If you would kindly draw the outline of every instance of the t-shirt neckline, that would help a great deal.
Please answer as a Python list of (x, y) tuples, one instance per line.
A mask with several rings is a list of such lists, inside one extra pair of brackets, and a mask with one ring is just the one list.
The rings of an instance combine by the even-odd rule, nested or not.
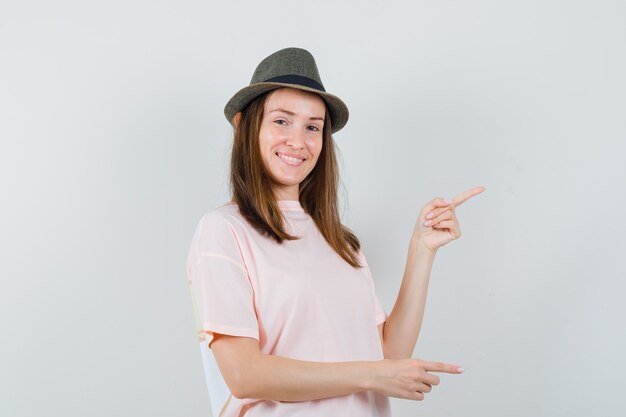
[(288, 211), (299, 211), (304, 212), (304, 210), (299, 200), (277, 200), (278, 205), (280, 209)]

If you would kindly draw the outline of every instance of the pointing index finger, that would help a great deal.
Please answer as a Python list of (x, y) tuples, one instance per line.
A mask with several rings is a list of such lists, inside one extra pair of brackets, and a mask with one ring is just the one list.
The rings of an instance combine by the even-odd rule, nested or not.
[(481, 186), (477, 186), (463, 192), (458, 195), (451, 200), (454, 207), (458, 206), (470, 198), (486, 190), (485, 189), (485, 188)]
[(465, 370), (460, 366), (447, 363), (439, 362), (424, 362), (424, 370), (432, 372), (442, 372), (456, 374), (461, 373)]

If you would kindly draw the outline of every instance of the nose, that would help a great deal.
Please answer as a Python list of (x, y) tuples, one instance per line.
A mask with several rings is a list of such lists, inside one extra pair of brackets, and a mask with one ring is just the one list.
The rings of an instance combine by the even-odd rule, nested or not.
[(298, 129), (292, 129), (290, 133), (286, 136), (285, 144), (290, 147), (296, 149), (302, 149), (304, 146), (304, 140), (303, 133)]

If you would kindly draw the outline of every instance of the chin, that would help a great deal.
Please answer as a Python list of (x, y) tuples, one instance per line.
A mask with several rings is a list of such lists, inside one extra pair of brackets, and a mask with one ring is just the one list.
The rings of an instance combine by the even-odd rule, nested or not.
[(278, 180), (280, 181), (275, 181), (278, 185), (286, 187), (299, 186), (299, 184), (303, 181), (284, 180)]
[(297, 185), (303, 181), (306, 177), (306, 175), (301, 176), (285, 175), (281, 172), (282, 175), (277, 175), (273, 174), (272, 177), (274, 181), (282, 185), (291, 186)]

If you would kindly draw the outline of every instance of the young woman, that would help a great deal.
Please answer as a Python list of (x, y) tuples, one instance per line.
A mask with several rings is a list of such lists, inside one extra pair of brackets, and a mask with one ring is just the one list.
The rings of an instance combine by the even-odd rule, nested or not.
[(188, 256), (188, 277), (202, 329), (231, 393), (219, 416), (390, 416), (389, 396), (420, 401), (440, 380), (433, 372), (461, 373), (462, 367), (410, 358), (421, 326), (431, 266), (438, 248), (461, 235), (454, 208), (485, 188), (476, 187), (449, 201), (437, 197), (423, 207), (411, 239), (406, 268), (397, 301), (390, 315), (386, 314), (376, 294), (372, 276), (355, 234), (341, 224), (337, 206), (338, 169), (331, 134), (342, 128), (348, 120), (348, 110), (342, 100), (324, 90), (313, 56), (304, 49), (286, 48), (271, 55), (259, 64), (249, 85), (238, 92), (227, 104), (224, 113), (235, 129), (231, 166), (232, 201), (203, 215), (195, 231)]

